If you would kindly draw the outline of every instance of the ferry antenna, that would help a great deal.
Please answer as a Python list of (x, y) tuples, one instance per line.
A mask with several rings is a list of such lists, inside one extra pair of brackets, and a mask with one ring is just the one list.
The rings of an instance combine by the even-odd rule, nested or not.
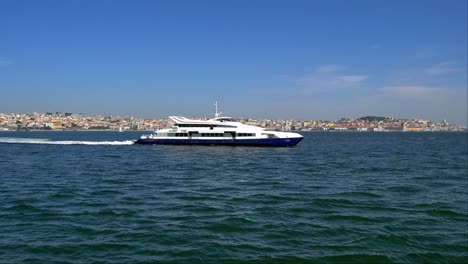
[(217, 118), (221, 116), (221, 112), (218, 112), (218, 103), (216, 100), (214, 106), (215, 104), (215, 118)]

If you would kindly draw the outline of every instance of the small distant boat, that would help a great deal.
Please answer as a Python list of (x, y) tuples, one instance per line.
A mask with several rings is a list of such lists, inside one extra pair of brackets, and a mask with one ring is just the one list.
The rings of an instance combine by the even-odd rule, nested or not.
[(157, 130), (153, 134), (140, 136), (142, 137), (134, 142), (137, 144), (161, 144), (184, 145), (228, 145), (233, 146), (237, 145), (250, 146), (278, 146), (289, 147), (294, 146), (302, 140), (303, 136), (297, 133), (288, 132), (268, 131), (260, 127), (243, 124), (229, 117), (222, 117), (220, 112), (218, 112), (218, 105), (215, 101), (215, 118), (208, 120), (195, 120), (177, 116), (172, 116), (168, 117), (174, 122), (175, 127)]
[(123, 132), (123, 129), (121, 125), (119, 128), (119, 132)]

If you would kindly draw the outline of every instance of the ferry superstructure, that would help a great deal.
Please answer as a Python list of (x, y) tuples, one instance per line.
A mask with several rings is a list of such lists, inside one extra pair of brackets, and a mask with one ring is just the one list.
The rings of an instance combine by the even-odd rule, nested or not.
[(169, 118), (174, 122), (174, 126), (171, 128), (160, 129), (149, 135), (144, 135), (134, 143), (139, 144), (161, 144), (184, 145), (223, 145), (264, 146), (282, 146), (289, 147), (294, 146), (302, 140), (303, 136), (297, 133), (273, 131), (268, 131), (260, 127), (250, 125), (246, 125), (229, 117), (222, 117), (218, 110), (217, 103), (215, 103), (216, 109), (214, 118), (207, 120), (196, 120), (178, 116), (170, 116)]

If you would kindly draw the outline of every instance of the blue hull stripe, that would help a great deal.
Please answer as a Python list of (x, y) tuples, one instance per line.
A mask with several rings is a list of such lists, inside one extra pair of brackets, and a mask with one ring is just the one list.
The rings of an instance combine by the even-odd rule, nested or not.
[(196, 139), (168, 139), (163, 138), (143, 139), (139, 139), (134, 143), (139, 144), (147, 144), (152, 145), (156, 144), (177, 145), (217, 145), (240, 146), (285, 146), (287, 147), (294, 146), (304, 138), (289, 138), (249, 139), (244, 139), (224, 140), (220, 139), (216, 140), (211, 140), (206, 139), (202, 140)]

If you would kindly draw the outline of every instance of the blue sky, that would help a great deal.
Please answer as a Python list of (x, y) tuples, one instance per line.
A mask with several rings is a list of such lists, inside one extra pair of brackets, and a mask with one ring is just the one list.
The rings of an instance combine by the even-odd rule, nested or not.
[(0, 112), (28, 112), (64, 111), (92, 114), (129, 115), (140, 117), (164, 117), (168, 115), (207, 116), (213, 113), (213, 101), (218, 100), (225, 115), (237, 117), (308, 119), (330, 119), (374, 115), (441, 120), (467, 125), (467, 0), (430, 1), (344, 0), (271, 1), (245, 0), (227, 1), (76, 1), (42, 1), (1, 0), (0, 7)]

